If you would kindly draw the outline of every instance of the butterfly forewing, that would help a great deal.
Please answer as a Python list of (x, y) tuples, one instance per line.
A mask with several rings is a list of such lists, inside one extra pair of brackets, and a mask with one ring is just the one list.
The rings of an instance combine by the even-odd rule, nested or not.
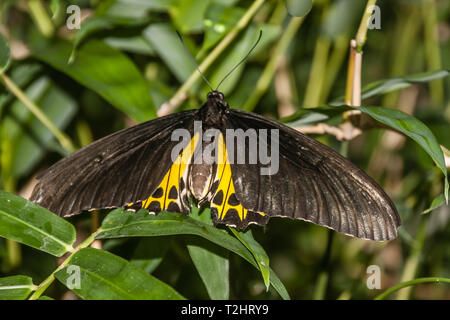
[(39, 181), (32, 193), (31, 200), (36, 202), (61, 216), (67, 216), (78, 213), (84, 210), (119, 207), (147, 199), (157, 188), (172, 165), (171, 151), (178, 141), (172, 141), (171, 136), (174, 129), (181, 128), (192, 131), (193, 118), (196, 111), (192, 110), (152, 120), (118, 132), (98, 140), (63, 159), (38, 176)]

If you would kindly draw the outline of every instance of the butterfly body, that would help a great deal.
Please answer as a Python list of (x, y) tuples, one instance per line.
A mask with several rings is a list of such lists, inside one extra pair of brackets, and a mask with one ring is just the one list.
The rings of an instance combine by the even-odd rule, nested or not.
[(360, 169), (331, 149), (287, 126), (255, 114), (229, 108), (222, 93), (213, 91), (208, 94), (206, 102), (200, 109), (181, 112), (146, 122), (110, 135), (95, 142), (61, 160), (38, 177), (39, 181), (30, 199), (62, 216), (68, 216), (87, 210), (115, 207), (123, 207), (131, 209), (146, 208), (153, 214), (166, 210), (189, 214), (192, 205), (203, 206), (209, 204), (214, 224), (223, 223), (243, 230), (250, 224), (265, 225), (271, 217), (286, 217), (309, 221), (349, 235), (372, 240), (389, 240), (395, 238), (400, 219), (393, 203), (381, 188)]

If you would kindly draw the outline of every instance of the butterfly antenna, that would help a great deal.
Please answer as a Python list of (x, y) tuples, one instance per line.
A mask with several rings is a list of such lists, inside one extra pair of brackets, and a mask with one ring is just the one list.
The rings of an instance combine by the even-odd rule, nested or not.
[(260, 30), (258, 39), (243, 59), (230, 70), (223, 78), (220, 82), (216, 89), (216, 92), (220, 86), (229, 75), (238, 67), (247, 59), (258, 44), (262, 36), (262, 30)]
[(177, 30), (176, 32), (180, 40), (188, 54), (195, 66), (197, 70), (200, 74), (203, 79), (212, 91), (214, 91), (210, 83), (204, 75), (200, 70), (199, 66), (197, 62), (187, 47), (181, 35)]

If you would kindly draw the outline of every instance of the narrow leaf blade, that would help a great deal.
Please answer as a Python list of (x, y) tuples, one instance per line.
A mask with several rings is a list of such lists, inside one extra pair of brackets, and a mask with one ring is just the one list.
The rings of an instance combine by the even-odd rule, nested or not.
[[(55, 276), (59, 281), (84, 299), (109, 300), (150, 300), (173, 299), (184, 299), (181, 295), (168, 285), (147, 273), (139, 268), (134, 266), (124, 259), (106, 251), (90, 248), (84, 248), (73, 255), (68, 266), (57, 272)], [(79, 274), (79, 278), (78, 284), (76, 278)]]
[(156, 108), (150, 96), (149, 89), (147, 83), (134, 64), (126, 55), (102, 42), (97, 40), (92, 40), (87, 42), (77, 50), (77, 57), (73, 63), (69, 64), (68, 62), (72, 49), (70, 44), (62, 41), (42, 47), (37, 47), (32, 48), (33, 54), (39, 59), (47, 63), (56, 69), (66, 74), (83, 85), (93, 90), (114, 106), (139, 122), (148, 120), (156, 116)]
[[(224, 231), (191, 218), (183, 214), (167, 212), (162, 212), (155, 216), (149, 215), (147, 211), (143, 210), (135, 213), (121, 209), (116, 209), (109, 214), (104, 220), (101, 227), (101, 231), (96, 238), (100, 239), (142, 236), (162, 236), (182, 234), (196, 235), (204, 238), (239, 255), (250, 263), (259, 270), (259, 267), (251, 253), (241, 242)], [(271, 272), (270, 279), (271, 283), (283, 299), (289, 299), (286, 289), (273, 272)]]
[(22, 300), (26, 299), (31, 292), (35, 289), (31, 278), (27, 276), (19, 275), (15, 275), (17, 276), (12, 276), (0, 278), (0, 300)]
[(17, 196), (4, 191), (0, 189), (0, 236), (16, 241), (56, 256), (60, 256), (72, 249), (72, 245), (75, 240), (75, 228), (68, 222), (42, 207), (34, 203)]

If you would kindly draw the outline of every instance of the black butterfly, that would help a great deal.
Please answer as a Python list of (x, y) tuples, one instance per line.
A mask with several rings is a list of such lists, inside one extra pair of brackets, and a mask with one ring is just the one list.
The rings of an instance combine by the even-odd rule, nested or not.
[[(145, 208), (155, 213), (165, 210), (189, 214), (191, 205), (209, 203), (214, 224), (221, 223), (243, 229), (252, 223), (264, 226), (271, 217), (287, 217), (309, 221), (355, 237), (381, 241), (396, 238), (400, 219), (393, 203), (377, 183), (346, 159), (331, 149), (287, 126), (255, 114), (229, 108), (222, 93), (213, 91), (208, 94), (206, 103), (199, 109), (186, 111), (148, 121), (105, 137), (79, 150), (63, 159), (38, 176), (39, 181), (32, 193), (31, 200), (64, 217), (76, 214), (82, 211), (104, 208), (125, 207), (132, 209)], [(278, 130), (279, 163), (278, 172), (274, 174), (261, 175), (263, 164), (233, 163), (227, 160), (227, 154), (244, 154), (247, 160), (251, 155), (248, 142), (243, 148), (236, 144), (233, 149), (226, 146), (225, 137), (228, 129)], [(200, 147), (206, 147), (213, 140), (223, 164), (195, 163), (196, 151)], [(170, 154), (180, 143), (172, 140), (172, 132), (177, 129), (185, 129), (193, 138), (182, 146), (175, 161)], [(209, 142), (198, 137), (212, 127), (221, 133)], [(258, 144), (270, 149), (272, 142), (257, 136)], [(194, 132), (194, 121), (201, 121), (203, 126), (201, 132)]]

